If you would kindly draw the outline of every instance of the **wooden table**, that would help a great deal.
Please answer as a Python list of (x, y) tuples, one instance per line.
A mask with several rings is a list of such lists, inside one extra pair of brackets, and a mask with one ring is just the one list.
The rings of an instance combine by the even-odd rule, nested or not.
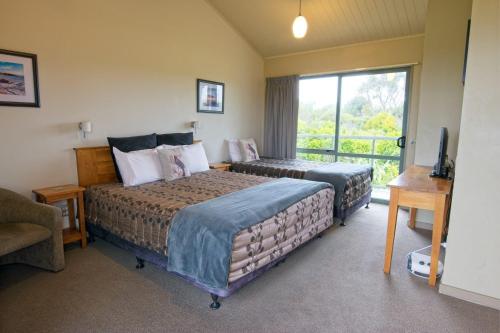
[(230, 163), (226, 163), (223, 162), (219, 163), (210, 163), (209, 165), (210, 169), (213, 169), (223, 171), (230, 171), (231, 165)]
[(411, 166), (403, 173), (389, 183), (390, 191), (390, 198), (387, 233), (385, 256), (384, 272), (388, 274), (390, 273), (397, 218), (398, 210), (399, 206), (410, 207), (410, 217), (409, 228), (415, 228), (416, 208), (425, 209), (434, 211), (434, 221), (432, 233), (432, 244), (430, 274), (428, 282), (429, 286), (435, 286), (440, 249), (443, 231), (449, 208), (452, 185), (452, 181), (447, 179), (437, 178), (433, 178), (429, 176), (432, 168), (428, 167), (415, 166)]
[[(75, 185), (64, 185), (62, 186), (51, 187), (34, 190), (32, 191), (36, 196), (37, 201), (46, 204), (53, 204), (62, 201), (66, 201), (67, 203), (69, 219), (69, 228), (63, 229), (63, 243), (65, 244), (80, 241), (82, 249), (87, 246), (84, 210), (84, 206), (83, 193), (86, 188)], [(76, 227), (74, 204), (74, 200), (77, 200), (77, 209), (78, 213), (79, 231)]]

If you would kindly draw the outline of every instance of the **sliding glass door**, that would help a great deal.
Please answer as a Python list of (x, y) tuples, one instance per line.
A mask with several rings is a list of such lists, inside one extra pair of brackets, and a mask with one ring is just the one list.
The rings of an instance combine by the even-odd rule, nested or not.
[(362, 164), (371, 164), (374, 168), (374, 187), (373, 198), (386, 201), (390, 195), (385, 185), (402, 171), (404, 160), (405, 137), (408, 102), (409, 68), (392, 69), (303, 78), (300, 82), (299, 113), (297, 152), (298, 158), (322, 161), (335, 161)]

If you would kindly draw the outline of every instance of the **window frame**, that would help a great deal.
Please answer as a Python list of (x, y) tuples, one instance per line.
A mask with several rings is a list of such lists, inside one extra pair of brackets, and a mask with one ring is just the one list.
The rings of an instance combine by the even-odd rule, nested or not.
[(343, 78), (362, 75), (397, 73), (404, 72), (406, 75), (405, 90), (403, 108), (402, 131), (402, 136), (406, 137), (408, 126), (408, 117), (412, 77), (413, 73), (413, 67), (409, 65), (407, 66), (402, 66), (352, 71), (310, 75), (304, 75), (300, 76), (299, 80), (306, 80), (330, 77), (337, 77), (337, 93), (335, 121), (334, 147), (331, 149), (296, 148), (296, 153), (303, 153), (333, 156), (335, 163), (341, 157), (364, 158), (374, 160), (386, 160), (399, 161), (399, 172), (401, 173), (404, 169), (406, 148), (400, 149), (400, 155), (392, 156), (386, 155), (346, 153), (339, 152), (340, 126), (340, 121), (342, 97), (342, 88)]

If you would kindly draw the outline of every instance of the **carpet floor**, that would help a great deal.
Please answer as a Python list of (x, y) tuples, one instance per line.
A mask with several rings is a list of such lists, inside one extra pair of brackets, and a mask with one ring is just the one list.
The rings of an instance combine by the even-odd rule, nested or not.
[(222, 302), (222, 307), (216, 311), (210, 311), (208, 294), (186, 283), (181, 279), (150, 264), (141, 270), (135, 270), (135, 256), (99, 239), (84, 250), (74, 246), (66, 250), (66, 270), (56, 274), (21, 265), (0, 266), (0, 332), (269, 332), (500, 332), (500, 315), (498, 311), (442, 295), (427, 286), (426, 281), (410, 275), (405, 269), (406, 253), (430, 244), (430, 232), (419, 230), (413, 231), (405, 226), (407, 215), (400, 211), (391, 276), (385, 276), (382, 270), (383, 266), (387, 212), (387, 206), (373, 204), (369, 210), (362, 209), (350, 218), (346, 227), (331, 228), (321, 239), (316, 239), (290, 256), (286, 262), (265, 274)]

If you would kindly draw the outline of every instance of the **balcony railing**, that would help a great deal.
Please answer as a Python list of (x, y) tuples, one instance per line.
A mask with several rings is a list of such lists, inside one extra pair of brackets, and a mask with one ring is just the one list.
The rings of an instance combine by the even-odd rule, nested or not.
[(342, 152), (343, 151), (336, 152), (334, 146), (335, 135), (327, 134), (298, 134), (298, 139), (316, 138), (323, 139), (331, 139), (332, 144), (332, 148), (306, 148), (298, 147), (296, 152), (301, 153), (314, 154), (340, 156), (345, 157), (364, 158), (371, 159), (373, 164), (373, 159), (394, 160), (400, 160), (400, 155), (384, 155), (376, 154), (376, 147), (377, 141), (397, 141), (398, 137), (374, 136), (339, 136), (339, 143), (346, 139), (357, 140), (371, 141), (370, 144), (371, 149), (370, 153)]
[[(389, 192), (386, 186), (387, 178), (392, 178), (396, 176), (393, 171), (386, 169), (385, 165), (375, 165), (375, 160), (388, 161), (393, 161), (398, 162), (400, 170), (402, 161), (400, 154), (396, 155), (385, 155), (377, 154), (377, 142), (384, 141), (393, 141), (396, 148), (397, 137), (377, 136), (339, 136), (338, 153), (335, 149), (335, 136), (327, 134), (298, 134), (298, 140), (310, 138), (329, 139), (332, 148), (305, 148), (299, 147), (296, 149), (297, 153), (320, 155), (324, 156), (321, 160), (326, 161), (325, 158), (333, 162), (339, 159), (337, 157), (350, 158), (358, 158), (368, 160), (365, 164), (370, 164), (374, 169), (374, 173), (375, 179), (371, 180), (374, 190), (373, 197), (384, 202), (388, 199)], [(363, 152), (355, 152), (357, 151), (348, 152), (342, 151), (341, 144), (344, 140), (359, 140), (368, 141), (370, 148), (366, 153), (366, 145)], [(395, 152), (399, 152), (399, 149), (395, 149)], [(351, 160), (352, 164), (357, 162)], [(325, 157), (330, 155), (330, 159)]]

